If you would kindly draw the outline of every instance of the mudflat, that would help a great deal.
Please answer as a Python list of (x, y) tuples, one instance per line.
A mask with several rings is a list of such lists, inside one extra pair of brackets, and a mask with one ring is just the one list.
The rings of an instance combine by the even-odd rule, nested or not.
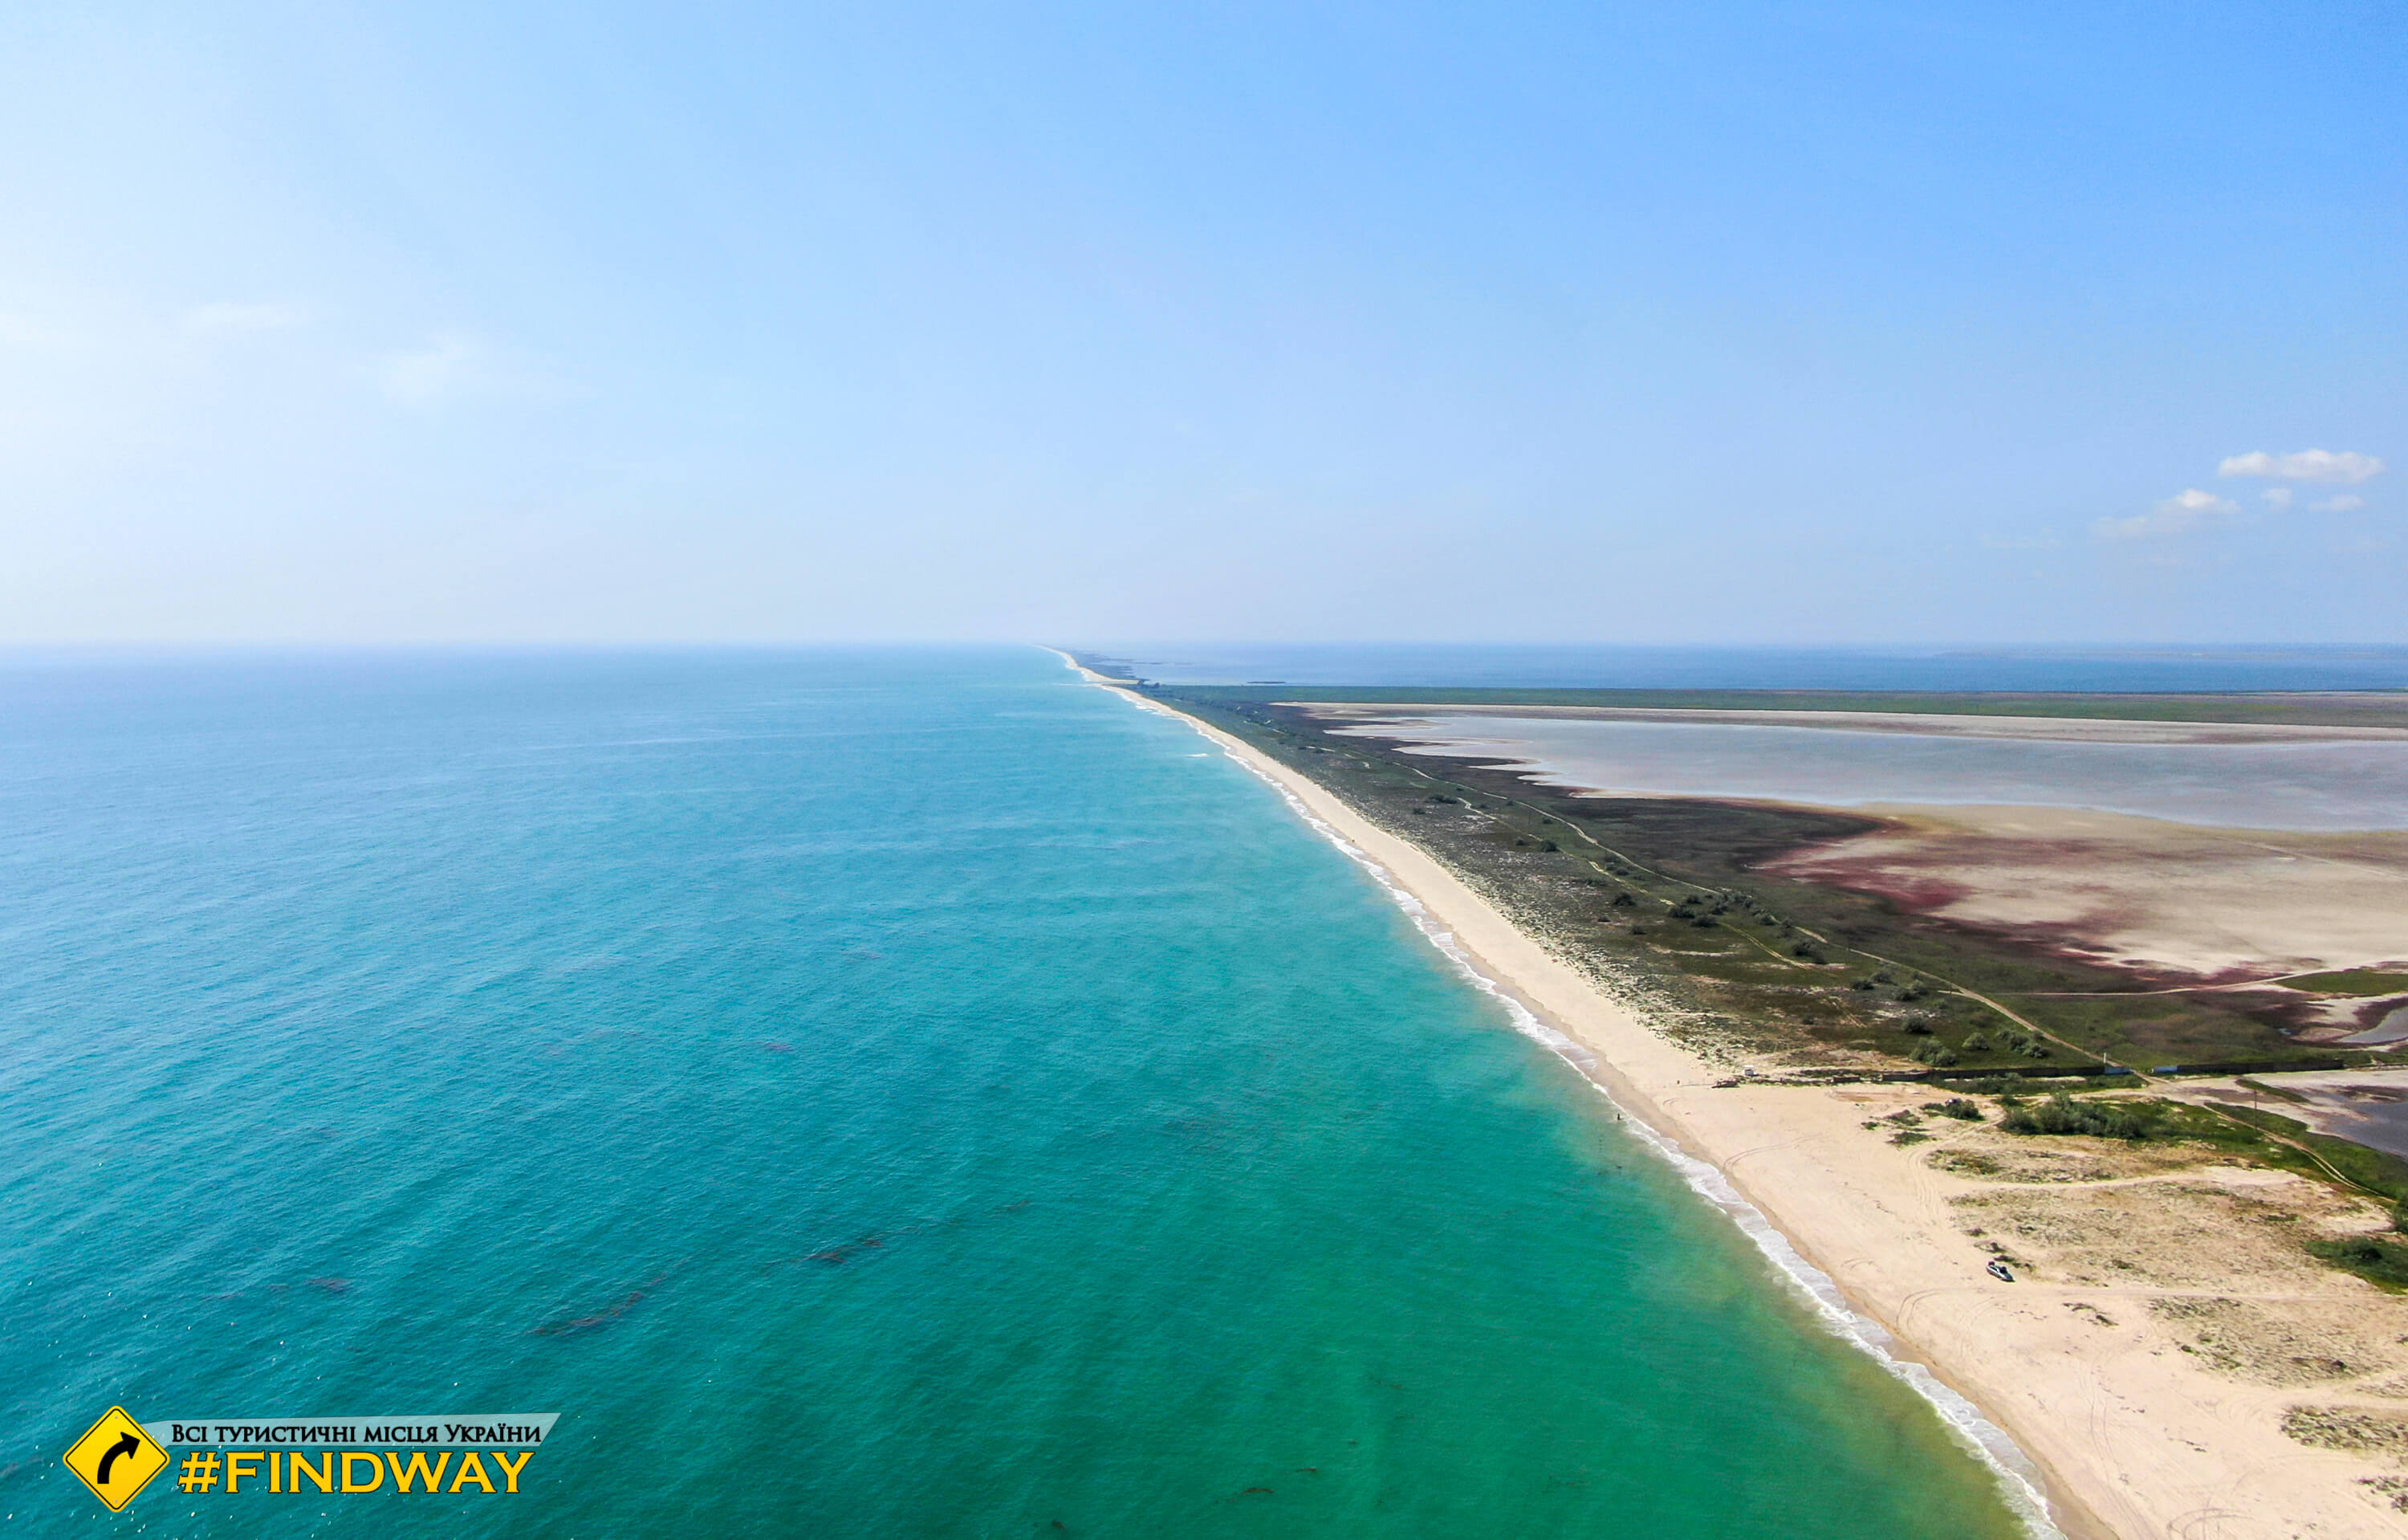
[(1884, 820), (1880, 830), (1776, 856), (1768, 871), (1876, 895), (1901, 907), (2121, 968), (2209, 983), (2262, 981), (2317, 971), (2392, 965), (2408, 954), (2408, 832), (2378, 831), (2340, 834), (2207, 828), (2094, 811), (2027, 806), (1941, 807), (1874, 805), (1855, 809)]

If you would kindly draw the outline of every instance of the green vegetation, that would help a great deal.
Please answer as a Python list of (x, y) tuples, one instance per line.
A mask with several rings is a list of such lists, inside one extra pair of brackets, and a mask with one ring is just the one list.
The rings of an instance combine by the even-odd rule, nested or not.
[(2136, 1141), (2149, 1137), (2155, 1122), (2146, 1104), (2132, 1104), (2117, 1101), (2077, 1101), (2060, 1089), (2034, 1106), (2017, 1102), (2007, 1107), (2000, 1126), (2005, 1131), (2022, 1134), (2055, 1135), (2075, 1134)]
[(2307, 1149), (2333, 1175), (2357, 1187), (2392, 1200), (2396, 1203), (2408, 1199), (2408, 1161), (2350, 1142), (2315, 1133), (2300, 1121), (2258, 1109), (2235, 1105), (2219, 1108), (2225, 1115), (2266, 1130)]
[(2375, 997), (2397, 993), (2408, 993), (2408, 974), (2364, 969), (2358, 969), (2300, 976), (2283, 981), (2285, 987), (2314, 993), (2359, 997)]
[(2205, 1106), (2162, 1098), (2121, 1097), (2106, 1100), (2082, 1100), (2060, 1088), (2037, 1102), (2010, 1092), (2000, 1097), (2005, 1115), (2000, 1126), (2007, 1131), (2028, 1135), (2077, 1135), (2205, 1145), (2220, 1157), (2293, 1173), (2314, 1181), (2392, 1199), (2395, 1226), (2408, 1231), (2408, 1161), (2342, 1140), (2315, 1134), (2295, 1120), (2234, 1105)]
[(2354, 1274), (2393, 1292), (2408, 1292), (2408, 1243), (2371, 1235), (2306, 1243), (2307, 1251), (2329, 1264)]
[(2247, 1077), (2240, 1077), (2236, 1083), (2239, 1087), (2262, 1096), (2274, 1098), (2278, 1101), (2297, 1104), (2308, 1104), (2309, 1099), (2293, 1090), (2278, 1087)]

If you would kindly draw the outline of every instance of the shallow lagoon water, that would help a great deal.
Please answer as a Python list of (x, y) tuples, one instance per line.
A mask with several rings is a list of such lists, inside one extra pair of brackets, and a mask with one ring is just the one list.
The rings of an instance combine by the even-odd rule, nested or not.
[(1598, 790), (1771, 800), (1842, 807), (1870, 804), (2021, 805), (2094, 809), (2209, 827), (2303, 830), (2408, 828), (2408, 741), (2246, 744), (2084, 743), (1738, 724), (1640, 722), (1417, 712), (1411, 726), (1357, 729), (1375, 736), (1403, 736), (1427, 756), (1527, 761), (1543, 780)]
[(1547, 688), (1935, 691), (2272, 691), (2396, 690), (2408, 686), (2408, 647), (2384, 645), (2130, 647), (1808, 647), (1594, 644), (1123, 642), (1092, 651), (1124, 660), (1145, 678), (1170, 684), (1235, 684), (1262, 681), (1317, 685)]
[[(2004, 1537), (2017, 1531), (1987, 1475), (1904, 1387), (1823, 1330), (1742, 1236), (1450, 968), (1366, 876), (1189, 730), (1076, 684), (1044, 655), (992, 652), (257, 659), (0, 672), (0, 1507), (24, 1533), (1034, 1536)], [(162, 1481), (112, 1519), (56, 1463), (66, 1440), (113, 1401), (144, 1417), (559, 1410), (521, 1498), (187, 1498)]]

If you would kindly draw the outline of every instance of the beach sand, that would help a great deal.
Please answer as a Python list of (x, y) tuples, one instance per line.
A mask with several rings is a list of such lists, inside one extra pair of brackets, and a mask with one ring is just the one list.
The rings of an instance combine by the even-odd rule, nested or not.
[[(2383, 1216), (2274, 1173), (2200, 1171), (2045, 1184), (1934, 1162), (1958, 1140), (2000, 1139), (1985, 1128), (1903, 1147), (1865, 1125), (1929, 1098), (1922, 1087), (1716, 1087), (1722, 1072), (1658, 1034), (1643, 1017), (1506, 921), (1497, 908), (1421, 849), (1375, 827), (1317, 784), (1221, 732), (1182, 717), (1364, 852), (1450, 932), (1473, 966), (1596, 1058), (1584, 1068), (1627, 1110), (1686, 1153), (1715, 1167), (1861, 1313), (2009, 1435), (2037, 1468), (2056, 1526), (2076, 1539), (2286, 1540), (2408, 1533), (2386, 1487), (2408, 1457), (2408, 1403), (2355, 1387), (2395, 1354), (2408, 1384), (2408, 1305), (2288, 1252), (2228, 1267), (2229, 1245), (2194, 1245), (2180, 1226), (2152, 1239), (2117, 1216), (2129, 1180), (2170, 1183), (2169, 1213), (2198, 1211), (2210, 1236), (2241, 1181), (2291, 1194), (2289, 1202), (2258, 1205), (2338, 1232), (2379, 1226)], [(2357, 1323), (2366, 1343), (2347, 1385), (2301, 1387), (2279, 1374), (2232, 1372), (2183, 1335), (2209, 1316), (2252, 1345), (2243, 1367), (2266, 1360), (2267, 1326), (2251, 1334), (2215, 1315), (2255, 1312)], [(2014, 1285), (1985, 1274), (2002, 1235), (2024, 1272)], [(1148, 710), (1169, 709), (1084, 669), (1082, 674)], [(2321, 1448), (2284, 1432), (2286, 1417), (2332, 1446)]]

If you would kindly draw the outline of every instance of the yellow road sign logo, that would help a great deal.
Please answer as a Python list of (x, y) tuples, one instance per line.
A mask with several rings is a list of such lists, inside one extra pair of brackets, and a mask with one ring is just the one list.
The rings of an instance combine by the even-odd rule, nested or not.
[(169, 1455), (121, 1407), (112, 1406), (63, 1457), (64, 1462), (112, 1511), (122, 1509), (169, 1461)]

